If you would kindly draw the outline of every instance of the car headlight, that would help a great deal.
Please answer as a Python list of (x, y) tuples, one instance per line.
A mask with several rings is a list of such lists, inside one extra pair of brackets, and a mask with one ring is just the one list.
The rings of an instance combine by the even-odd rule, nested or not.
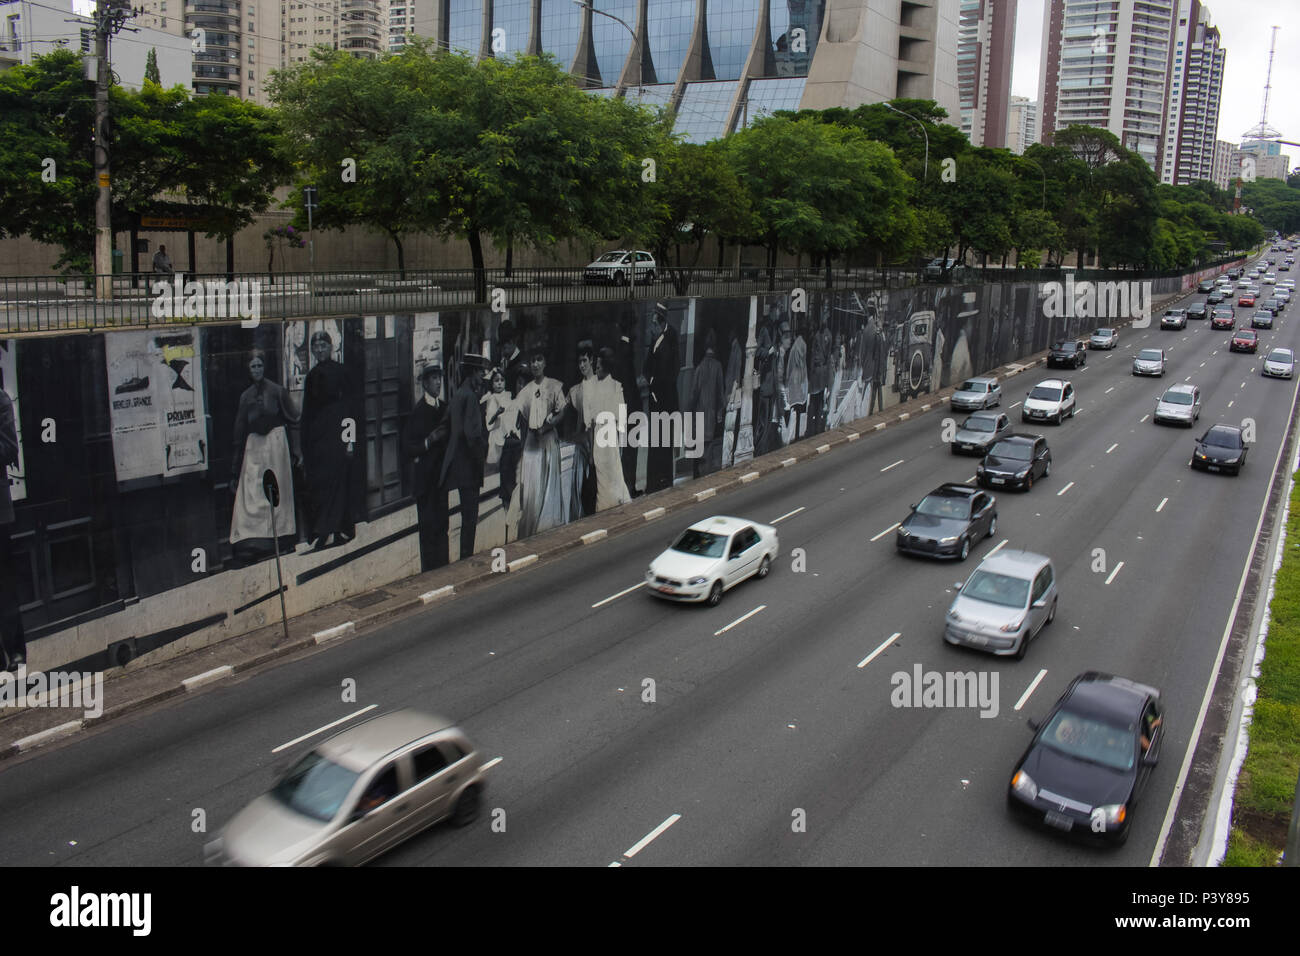
[(1235, 464), (1239, 462), (1240, 456), (1235, 456), (1233, 457), (1224, 459), (1224, 462), (1228, 464)]
[(1013, 790), (1030, 801), (1035, 800), (1038, 794), (1038, 790), (1037, 786), (1027, 773), (1020, 769), (1013, 777), (1011, 784)]
[(1015, 477), (1021, 480), (1025, 479), (1029, 473), (1029, 469), (1025, 469), (1017, 473)]
[(949, 536), (951, 537), (946, 537), (940, 540), (940, 544), (949, 544), (956, 543), (958, 539), (958, 536)]
[(1126, 804), (1115, 804), (1098, 807), (1097, 809), (1103, 812), (1106, 824), (1110, 826), (1122, 824), (1126, 818)]
[(1024, 618), (1022, 618), (1001, 626), (1000, 629), (1003, 632), (1011, 633), (1019, 630), (1024, 625)]
[(707, 579), (708, 578), (701, 576), (697, 577), (694, 577), (688, 580), (688, 585), (693, 586), (700, 585), (706, 583)]
[(653, 577), (655, 574), (655, 570), (653, 566), (647, 567), (646, 573), (647, 577)]
[(1196, 454), (1196, 458), (1204, 460), (1208, 457), (1203, 453), (1199, 451)]

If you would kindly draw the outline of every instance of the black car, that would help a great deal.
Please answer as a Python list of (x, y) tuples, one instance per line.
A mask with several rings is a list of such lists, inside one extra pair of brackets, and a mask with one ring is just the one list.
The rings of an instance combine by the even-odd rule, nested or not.
[(1262, 311), (1266, 311), (1275, 316), (1282, 310), (1282, 304), (1280, 300), (1273, 298), (1261, 300), (1257, 306), (1257, 310)]
[(1053, 829), (1123, 845), (1131, 831), (1132, 812), (1158, 762), (1165, 732), (1159, 691), (1150, 686), (1091, 670), (1076, 677), (1043, 722), (1029, 721), (1036, 735), (1014, 769), (1007, 793), (1008, 809)]
[(1078, 368), (1086, 365), (1086, 355), (1087, 343), (1082, 340), (1059, 341), (1052, 346), (1048, 356), (1047, 367), (1067, 367)]
[(1229, 279), (1236, 280), (1240, 279), (1244, 272), (1244, 268), (1238, 267), (1228, 271), (1226, 274)]
[(1196, 302), (1188, 306), (1186, 312), (1188, 319), (1196, 319), (1203, 320), (1207, 318), (1207, 306), (1206, 302)]
[(965, 561), (973, 541), (995, 534), (997, 519), (996, 498), (979, 488), (968, 485), (946, 483), (933, 491), (911, 508), (911, 514), (901, 522), (896, 533), (896, 546), (899, 551), (934, 557), (950, 557)]
[(1232, 425), (1215, 424), (1197, 442), (1191, 465), (1192, 469), (1204, 469), (1212, 471), (1230, 471), (1233, 475), (1238, 474), (1245, 463), (1248, 451), (1241, 428)]
[(1214, 305), (1223, 303), (1226, 299), (1226, 293), (1216, 287), (1208, 293), (1206, 300), (1207, 304)]
[(1050, 476), (1052, 456), (1044, 436), (1017, 433), (1006, 437), (994, 444), (976, 470), (978, 483), (987, 487), (1021, 487), (1027, 491), (1031, 490), (1035, 478)]

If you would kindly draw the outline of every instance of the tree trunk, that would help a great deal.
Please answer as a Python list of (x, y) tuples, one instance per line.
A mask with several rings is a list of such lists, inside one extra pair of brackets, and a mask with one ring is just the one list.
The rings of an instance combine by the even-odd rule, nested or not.
[(477, 227), (472, 226), (468, 231), (468, 240), (470, 247), (474, 277), (475, 303), (486, 303), (488, 299), (487, 288), (487, 281), (480, 233)]
[(718, 236), (718, 268), (720, 269), (725, 268), (725, 249), (726, 243), (724, 237)]
[(505, 264), (505, 277), (509, 279), (512, 275), (513, 259), (513, 240), (510, 236), (507, 241)]
[(776, 242), (771, 242), (768, 247), (768, 292), (775, 291), (775, 273), (777, 254), (778, 251)]
[(399, 234), (393, 232), (392, 237), (395, 244), (397, 254), (399, 273), (399, 279), (403, 280), (406, 278), (405, 271), (404, 246)]
[(227, 281), (234, 281), (234, 239), (233, 235), (228, 235), (225, 240), (226, 246), (226, 265)]
[(274, 250), (274, 240), (268, 243), (268, 265), (269, 285), (273, 286), (275, 283), (273, 270)]

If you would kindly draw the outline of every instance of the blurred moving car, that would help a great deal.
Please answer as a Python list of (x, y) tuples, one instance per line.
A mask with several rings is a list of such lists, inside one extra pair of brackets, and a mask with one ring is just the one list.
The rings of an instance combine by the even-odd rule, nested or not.
[(991, 536), (996, 532), (997, 516), (996, 498), (974, 486), (950, 483), (944, 483), (911, 507), (911, 514), (901, 522), (896, 532), (896, 547), (898, 551), (932, 557), (952, 557), (963, 562), (969, 554), (972, 541)]
[(1008, 809), (1053, 829), (1123, 844), (1131, 831), (1132, 810), (1145, 789), (1165, 739), (1160, 692), (1153, 687), (1091, 670), (1076, 677), (1042, 722), (1028, 721), (1036, 735), (1015, 766), (1006, 795)]
[(322, 742), (295, 763), (272, 790), (239, 812), (209, 848), (209, 859), (227, 865), (260, 866), (351, 866), (367, 862), (443, 819), (462, 827), (477, 818), (485, 785), (483, 762), (477, 749), (461, 731), (445, 718), (412, 710), (401, 710), (367, 720)]
[(776, 527), (731, 516), (715, 516), (696, 522), (678, 536), (671, 546), (652, 561), (644, 577), (650, 595), (682, 602), (704, 602), (713, 607), (720, 603), (723, 593), (751, 577), (765, 578), (779, 554), (779, 540)]
[(946, 615), (944, 637), (947, 643), (984, 650), (999, 656), (1011, 656), (1023, 660), (1030, 641), (1054, 619), (1059, 597), (1055, 570), (1050, 558), (1029, 552), (1002, 550), (987, 557), (965, 582), (954, 585), (959, 591)]

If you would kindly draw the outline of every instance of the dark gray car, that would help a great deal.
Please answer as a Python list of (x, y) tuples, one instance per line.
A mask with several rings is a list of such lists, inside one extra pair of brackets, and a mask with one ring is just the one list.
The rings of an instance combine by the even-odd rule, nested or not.
[(984, 411), (969, 415), (954, 435), (950, 447), (953, 454), (971, 454), (984, 455), (993, 443), (1011, 432), (1012, 426), (1009, 418), (1005, 413)]

